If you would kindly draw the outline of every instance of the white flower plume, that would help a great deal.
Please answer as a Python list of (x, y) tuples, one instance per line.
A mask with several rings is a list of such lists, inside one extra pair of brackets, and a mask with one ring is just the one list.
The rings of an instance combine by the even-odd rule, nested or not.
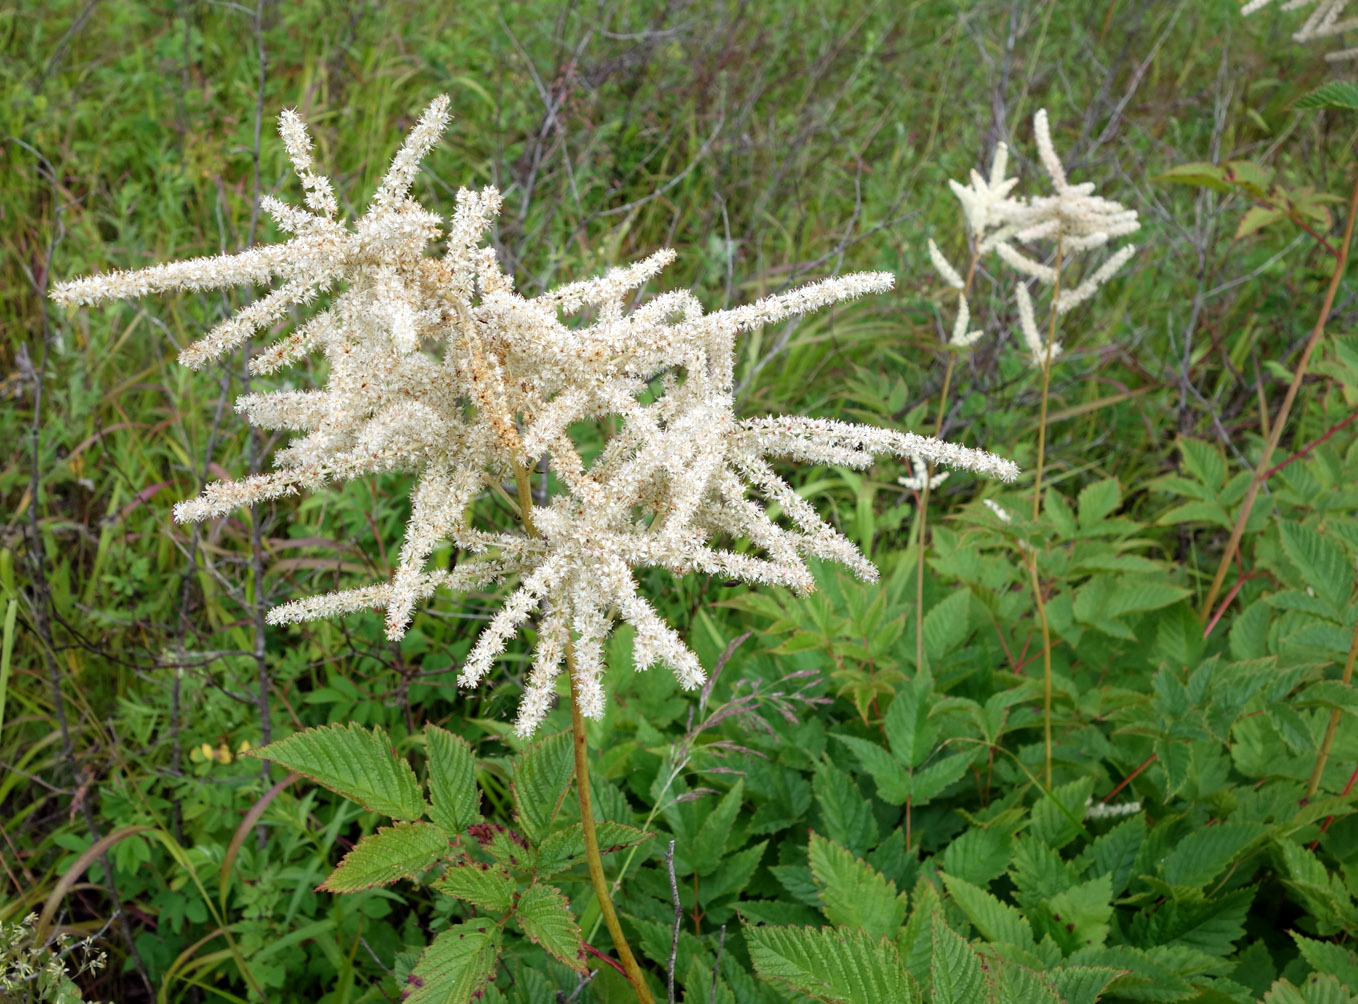
[[(57, 302), (80, 304), (179, 290), (279, 284), (185, 350), (180, 359), (192, 367), (220, 358), (325, 294), (329, 304), (251, 357), (251, 371), (267, 375), (313, 351), (325, 355), (328, 375), (322, 388), (247, 393), (235, 405), (254, 425), (298, 434), (275, 457), (276, 471), (208, 485), (198, 498), (175, 506), (177, 520), (200, 520), (337, 481), (397, 470), (415, 475), (411, 514), (396, 569), (388, 581), (295, 600), (270, 610), (268, 622), (281, 625), (375, 608), (385, 611), (387, 637), (400, 639), (420, 605), (437, 593), (512, 584), (511, 593), (475, 641), (458, 678), (466, 688), (482, 683), (513, 636), (534, 620), (537, 640), (516, 729), (530, 735), (553, 705), (562, 665), (570, 662), (582, 714), (601, 716), (604, 642), (618, 620), (633, 627), (636, 668), (663, 663), (688, 690), (705, 679), (699, 660), (639, 590), (634, 570), (652, 568), (812, 590), (809, 557), (839, 561), (867, 580), (877, 571), (853, 543), (825, 522), (770, 463), (784, 460), (867, 468), (879, 454), (910, 458), (917, 475), (926, 462), (1013, 481), (1019, 469), (993, 454), (905, 432), (799, 416), (739, 419), (734, 410), (735, 342), (742, 332), (893, 286), (889, 273), (838, 276), (709, 315), (688, 291), (663, 292), (632, 308), (638, 290), (675, 258), (672, 250), (529, 299), (516, 292), (484, 238), (501, 206), (497, 190), (459, 191), (448, 225), (409, 198), (421, 162), (448, 122), (448, 99), (440, 96), (411, 130), (363, 216), (351, 225), (338, 218), (334, 186), (314, 171), (307, 129), (291, 110), (280, 115), (280, 134), (304, 194), (304, 209), (267, 198), (264, 206), (290, 239), (244, 252), (81, 278), (53, 287)], [(477, 497), (510, 483), (520, 491), (522, 530), (477, 527), (468, 517)], [(527, 471), (547, 463), (558, 488), (544, 503), (524, 499)], [(601, 450), (582, 450), (571, 436), (581, 422), (610, 430)], [(984, 191), (1008, 192), (1002, 155)], [(953, 342), (974, 340), (963, 303)], [(458, 553), (453, 568), (433, 558), (450, 544)], [(442, 258), (426, 253), (441, 236), (447, 245)]]
[[(1304, 43), (1335, 36), (1358, 28), (1358, 18), (1352, 17), (1341, 19), (1349, 5), (1349, 0), (1288, 0), (1279, 7), (1284, 11), (1302, 10), (1314, 5), (1314, 9), (1292, 37), (1295, 42)], [(1325, 58), (1330, 63), (1358, 59), (1358, 48), (1351, 47), (1326, 53)], [(1248, 16), (1270, 5), (1273, 0), (1251, 0), (1241, 7), (1241, 15)]]

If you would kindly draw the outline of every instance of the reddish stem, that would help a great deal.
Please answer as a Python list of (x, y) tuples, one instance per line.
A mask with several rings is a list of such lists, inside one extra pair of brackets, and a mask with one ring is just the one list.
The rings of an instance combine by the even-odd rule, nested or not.
[(1158, 754), (1152, 753), (1149, 757), (1106, 795), (1101, 799), (1101, 803), (1106, 804), (1134, 779), (1154, 762), (1158, 758)]
[(1262, 476), (1262, 480), (1265, 480), (1297, 460), (1307, 455), (1315, 448), (1323, 443), (1358, 419), (1358, 410), (1356, 410), (1339, 423), (1333, 426), (1325, 433), (1282, 462), (1267, 470)]
[(626, 978), (627, 974), (622, 965), (611, 957), (597, 949), (593, 946), (586, 942), (582, 942), (584, 949), (589, 953), (598, 959), (614, 968), (618, 973)]

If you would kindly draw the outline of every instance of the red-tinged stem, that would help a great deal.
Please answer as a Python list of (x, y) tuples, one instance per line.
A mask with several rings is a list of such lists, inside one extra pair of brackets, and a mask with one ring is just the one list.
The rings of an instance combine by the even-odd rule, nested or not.
[(1147, 759), (1117, 785), (1105, 796), (1101, 799), (1101, 803), (1106, 804), (1112, 799), (1124, 788), (1141, 773), (1157, 760), (1158, 754), (1152, 753)]
[(1358, 173), (1356, 173), (1348, 205), (1345, 229), (1328, 287), (1317, 319), (1299, 360), (1291, 382), (1271, 428), (1213, 580), (1200, 611), (1200, 619), (1205, 622), (1210, 616), (1227, 574), (1241, 542), (1250, 513), (1269, 469), (1272, 456), (1281, 438), (1290, 412), (1308, 368), (1311, 357), (1328, 321), (1348, 261), (1350, 244), (1358, 212)]
[(1266, 480), (1292, 463), (1308, 455), (1311, 451), (1331, 438), (1337, 433), (1358, 420), (1358, 410), (1354, 410), (1347, 418), (1332, 427), (1322, 435), (1285, 460), (1271, 468), (1263, 474), (1262, 479)]

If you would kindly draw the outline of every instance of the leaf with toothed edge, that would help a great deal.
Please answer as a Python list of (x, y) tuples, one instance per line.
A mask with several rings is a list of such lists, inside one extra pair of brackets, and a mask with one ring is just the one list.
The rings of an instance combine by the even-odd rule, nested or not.
[(318, 889), (329, 892), (342, 893), (362, 891), (412, 877), (437, 863), (448, 852), (448, 838), (440, 828), (425, 822), (399, 822), (390, 827), (382, 828), (359, 841)]
[(452, 836), (481, 819), (479, 810), (480, 796), (476, 786), (474, 758), (470, 744), (464, 739), (436, 726), (428, 725), (425, 729), (426, 749), (428, 761), (431, 802), (430, 818)]
[(418, 820), (426, 808), (416, 776), (408, 763), (395, 755), (384, 731), (377, 726), (370, 732), (355, 724), (317, 727), (300, 732), (258, 750), (250, 751), (250, 755), (276, 762), (300, 773), (326, 788), (373, 811), (401, 820)]
[(475, 920), (453, 925), (441, 933), (421, 954), (417, 964), (407, 977), (401, 996), (404, 1004), (468, 1004), (479, 997), (494, 975), (499, 948), (500, 930), (487, 920)]
[(503, 914), (511, 908), (517, 884), (508, 870), (500, 866), (487, 865), (476, 861), (468, 861), (449, 868), (433, 885), (436, 890), (484, 909), (492, 913)]
[(515, 907), (515, 918), (526, 935), (560, 961), (582, 973), (586, 972), (584, 945), (579, 928), (570, 911), (568, 902), (560, 890), (551, 885), (533, 884), (521, 894)]

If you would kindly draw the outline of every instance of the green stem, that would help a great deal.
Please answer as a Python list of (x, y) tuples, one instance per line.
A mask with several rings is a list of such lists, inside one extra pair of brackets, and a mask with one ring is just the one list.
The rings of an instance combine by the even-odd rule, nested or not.
[(572, 689), (572, 725), (577, 793), (581, 816), (588, 868), (598, 903), (627, 977), (641, 1004), (654, 1004), (654, 1000), (624, 935), (610, 898), (607, 880), (604, 873), (592, 810), (588, 770), (588, 754), (584, 720), (579, 707), (573, 642), (568, 642), (566, 649), (566, 661)]
[(1329, 317), (1348, 260), (1350, 244), (1358, 211), (1358, 174), (1356, 174), (1348, 205), (1345, 229), (1321, 310), (1297, 366), (1276, 418), (1272, 422), (1263, 451), (1257, 463), (1227, 544), (1219, 562), (1213, 581), (1200, 610), (1200, 619), (1205, 623), (1211, 618), (1213, 607), (1243, 537), (1246, 524), (1258, 494), (1269, 471), (1273, 452), (1277, 447), (1311, 358)]
[[(1332, 711), (1313, 771), (1308, 782), (1306, 795), (1308, 799), (1315, 795), (1319, 787), (1337, 730), (1341, 713), (1337, 708)], [(1355, 664), (1358, 660), (1358, 625), (1356, 624), (1341, 681), (1345, 687), (1351, 685)]]
[(1034, 594), (1042, 635), (1043, 675), (1044, 766), (1044, 779), (1048, 790), (1052, 785), (1052, 675), (1050, 631), (1036, 563), (1036, 555), (1029, 553), (1025, 558)]
[[(578, 696), (576, 663), (573, 639), (569, 639), (564, 650), (571, 689), (571, 707), (576, 786), (589, 873), (598, 904), (625, 972), (640, 1004), (654, 1004), (654, 1000), (623, 933), (611, 900), (607, 880), (604, 873), (593, 814), (589, 782), (587, 736)], [(529, 472), (526, 467), (516, 462), (514, 468), (520, 516), (528, 536), (539, 537), (532, 514), (533, 504)]]

